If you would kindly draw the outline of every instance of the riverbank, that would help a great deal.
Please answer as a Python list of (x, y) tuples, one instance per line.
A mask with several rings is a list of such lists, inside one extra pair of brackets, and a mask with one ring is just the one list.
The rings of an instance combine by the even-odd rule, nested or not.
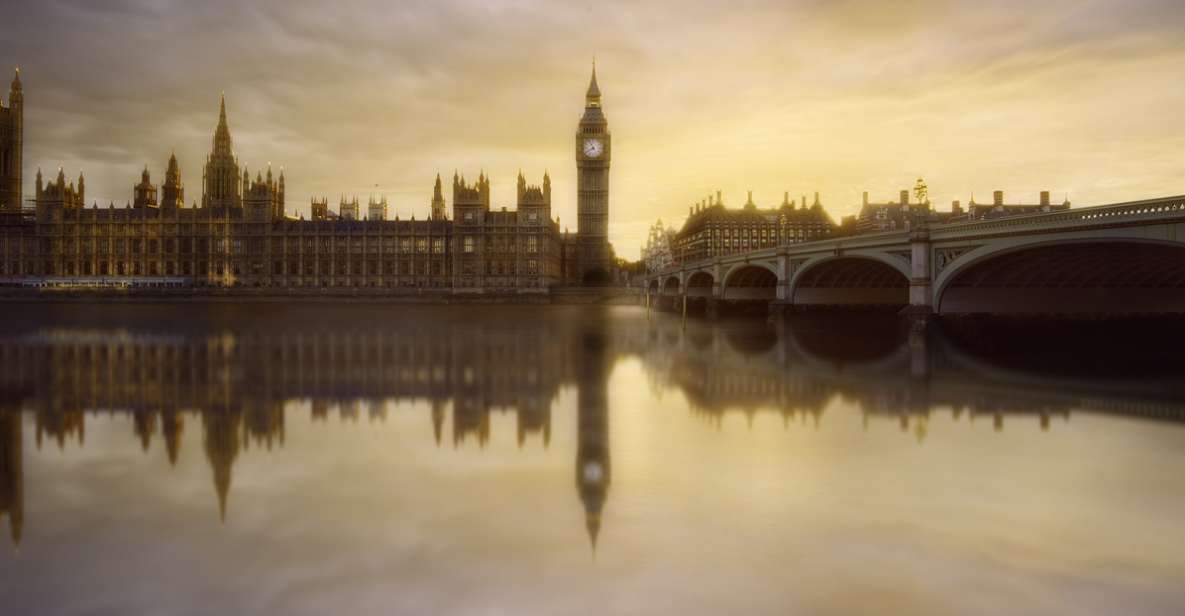
[(0, 303), (59, 303), (63, 302), (98, 303), (178, 302), (185, 303), (276, 303), (299, 302), (423, 304), (517, 304), (538, 305), (635, 304), (639, 302), (637, 289), (615, 288), (561, 288), (538, 293), (474, 292), (455, 293), (450, 290), (424, 289), (391, 291), (386, 289), (310, 290), (297, 289), (280, 291), (273, 289), (158, 289), (86, 290), (8, 289), (0, 292)]

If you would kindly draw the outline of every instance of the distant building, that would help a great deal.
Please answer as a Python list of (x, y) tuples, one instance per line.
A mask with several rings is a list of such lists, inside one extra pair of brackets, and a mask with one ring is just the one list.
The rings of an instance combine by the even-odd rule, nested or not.
[(969, 203), (966, 215), (966, 220), (980, 220), (1000, 218), (1019, 215), (1068, 210), (1071, 206), (1070, 200), (1066, 199), (1060, 204), (1051, 204), (1049, 191), (1041, 191), (1039, 195), (1039, 201), (1033, 204), (1013, 203), (1004, 203), (1004, 192), (998, 190), (993, 192), (993, 200), (991, 204), (980, 204), (975, 202), (973, 196)]
[(869, 201), (869, 193), (865, 190), (860, 211), (855, 220), (855, 231), (859, 233), (871, 233), (907, 229), (921, 220), (933, 220), (937, 218), (950, 218), (934, 212), (928, 199), (921, 202), (911, 202), (909, 190), (901, 190), (897, 201), (889, 201), (878, 203)]
[(950, 212), (935, 211), (929, 200), (911, 202), (909, 190), (901, 190), (898, 200), (878, 203), (869, 201), (868, 192), (864, 192), (860, 212), (855, 217), (844, 220), (843, 228), (846, 233), (872, 233), (908, 229), (923, 221), (929, 224), (961, 222), (1000, 218), (1019, 215), (1066, 210), (1072, 206), (1068, 200), (1060, 204), (1051, 204), (1048, 191), (1041, 191), (1039, 203), (1033, 204), (1005, 204), (1003, 191), (994, 191), (992, 204), (977, 204), (973, 197), (965, 211), (958, 200), (952, 202)]
[(836, 225), (824, 210), (817, 193), (811, 206), (806, 207), (804, 195), (801, 208), (785, 194), (781, 205), (773, 208), (758, 208), (749, 192), (747, 203), (739, 209), (727, 209), (718, 190), (714, 201), (710, 198), (690, 208), (687, 220), (675, 236), (672, 251), (674, 260), (682, 263), (699, 261), (714, 257), (821, 238), (831, 234)]
[(649, 230), (647, 241), (642, 250), (642, 259), (647, 272), (656, 272), (665, 270), (674, 264), (674, 258), (673, 247), (677, 233), (674, 228), (665, 226), (660, 218)]

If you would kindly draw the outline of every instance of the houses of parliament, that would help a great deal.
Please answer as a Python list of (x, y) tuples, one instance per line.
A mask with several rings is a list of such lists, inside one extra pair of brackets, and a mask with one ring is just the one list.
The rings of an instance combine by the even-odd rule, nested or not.
[(175, 156), (169, 158), (163, 184), (155, 185), (146, 167), (134, 189), (134, 200), (122, 207), (87, 205), (85, 178), (69, 179), (63, 169), (46, 179), (38, 169), (32, 209), (22, 204), (23, 88), (18, 69), (12, 81), (7, 105), (0, 104), (0, 287), (132, 288), (143, 287), (307, 289), (321, 291), (366, 289), (378, 293), (438, 291), (452, 293), (545, 293), (556, 285), (607, 285), (614, 277), (614, 259), (607, 232), (610, 138), (594, 67), (576, 134), (578, 228), (574, 234), (562, 230), (552, 214), (552, 188), (548, 174), (535, 186), (518, 174), (516, 209), (490, 207), (490, 178), (483, 173), (471, 182), (455, 172), (451, 184), (451, 213), (446, 206), (444, 187), (438, 174), (427, 217), (388, 220), (386, 199), (370, 200), (364, 213), (357, 199), (342, 199), (335, 213), (324, 198), (311, 200), (311, 220), (285, 213), (285, 173), (257, 170), (254, 176), (235, 157), (224, 98), (221, 103), (211, 151), (204, 164), (200, 200), (186, 206), (184, 181)]

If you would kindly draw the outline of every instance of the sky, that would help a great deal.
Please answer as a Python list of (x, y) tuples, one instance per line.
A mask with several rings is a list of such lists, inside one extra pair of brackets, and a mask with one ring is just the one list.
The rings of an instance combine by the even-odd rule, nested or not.
[(863, 191), (884, 202), (924, 177), (937, 208), (947, 209), (952, 199), (990, 201), (992, 190), (1004, 190), (1007, 202), (1035, 202), (1041, 189), (1081, 206), (1185, 193), (1185, 3), (1179, 0), (901, 1), (826, 0), (496, 1), (251, 2), (140, 0), (6, 0), (0, 11), (0, 65), (20, 66), (25, 93), (25, 187), (30, 194), (36, 170), (86, 175), (88, 201), (125, 203), (145, 164), (159, 183), (171, 150), (178, 156), (188, 201), (200, 200), (202, 166), (217, 122), (219, 94), (224, 91), (236, 155), (252, 171), (285, 168), (288, 212), (308, 215), (310, 197), (386, 195), (399, 216), (427, 216), (435, 174), (491, 175), (493, 205), (513, 207), (519, 169), (535, 184), (549, 171), (553, 181), (553, 214), (576, 229), (574, 140), (594, 55), (613, 142), (609, 228), (619, 256), (634, 259), (655, 219), (679, 226), (691, 205), (720, 189), (728, 206), (743, 205), (748, 189), (762, 207), (816, 192), (834, 219), (857, 212)]

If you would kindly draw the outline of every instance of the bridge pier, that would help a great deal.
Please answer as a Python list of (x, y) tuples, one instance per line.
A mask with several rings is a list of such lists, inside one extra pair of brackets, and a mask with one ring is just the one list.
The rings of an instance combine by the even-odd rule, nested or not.
[(923, 326), (933, 317), (933, 294), (932, 273), (930, 264), (931, 244), (929, 227), (923, 221), (910, 232), (910, 247), (911, 275), (909, 283), (909, 305), (901, 311), (902, 316), (906, 317), (912, 326)]
[(791, 262), (785, 247), (781, 247), (777, 256), (776, 269), (777, 278), (775, 299), (770, 303), (767, 316), (771, 319), (781, 319), (789, 312), (793, 311), (791, 282), (792, 274)]

